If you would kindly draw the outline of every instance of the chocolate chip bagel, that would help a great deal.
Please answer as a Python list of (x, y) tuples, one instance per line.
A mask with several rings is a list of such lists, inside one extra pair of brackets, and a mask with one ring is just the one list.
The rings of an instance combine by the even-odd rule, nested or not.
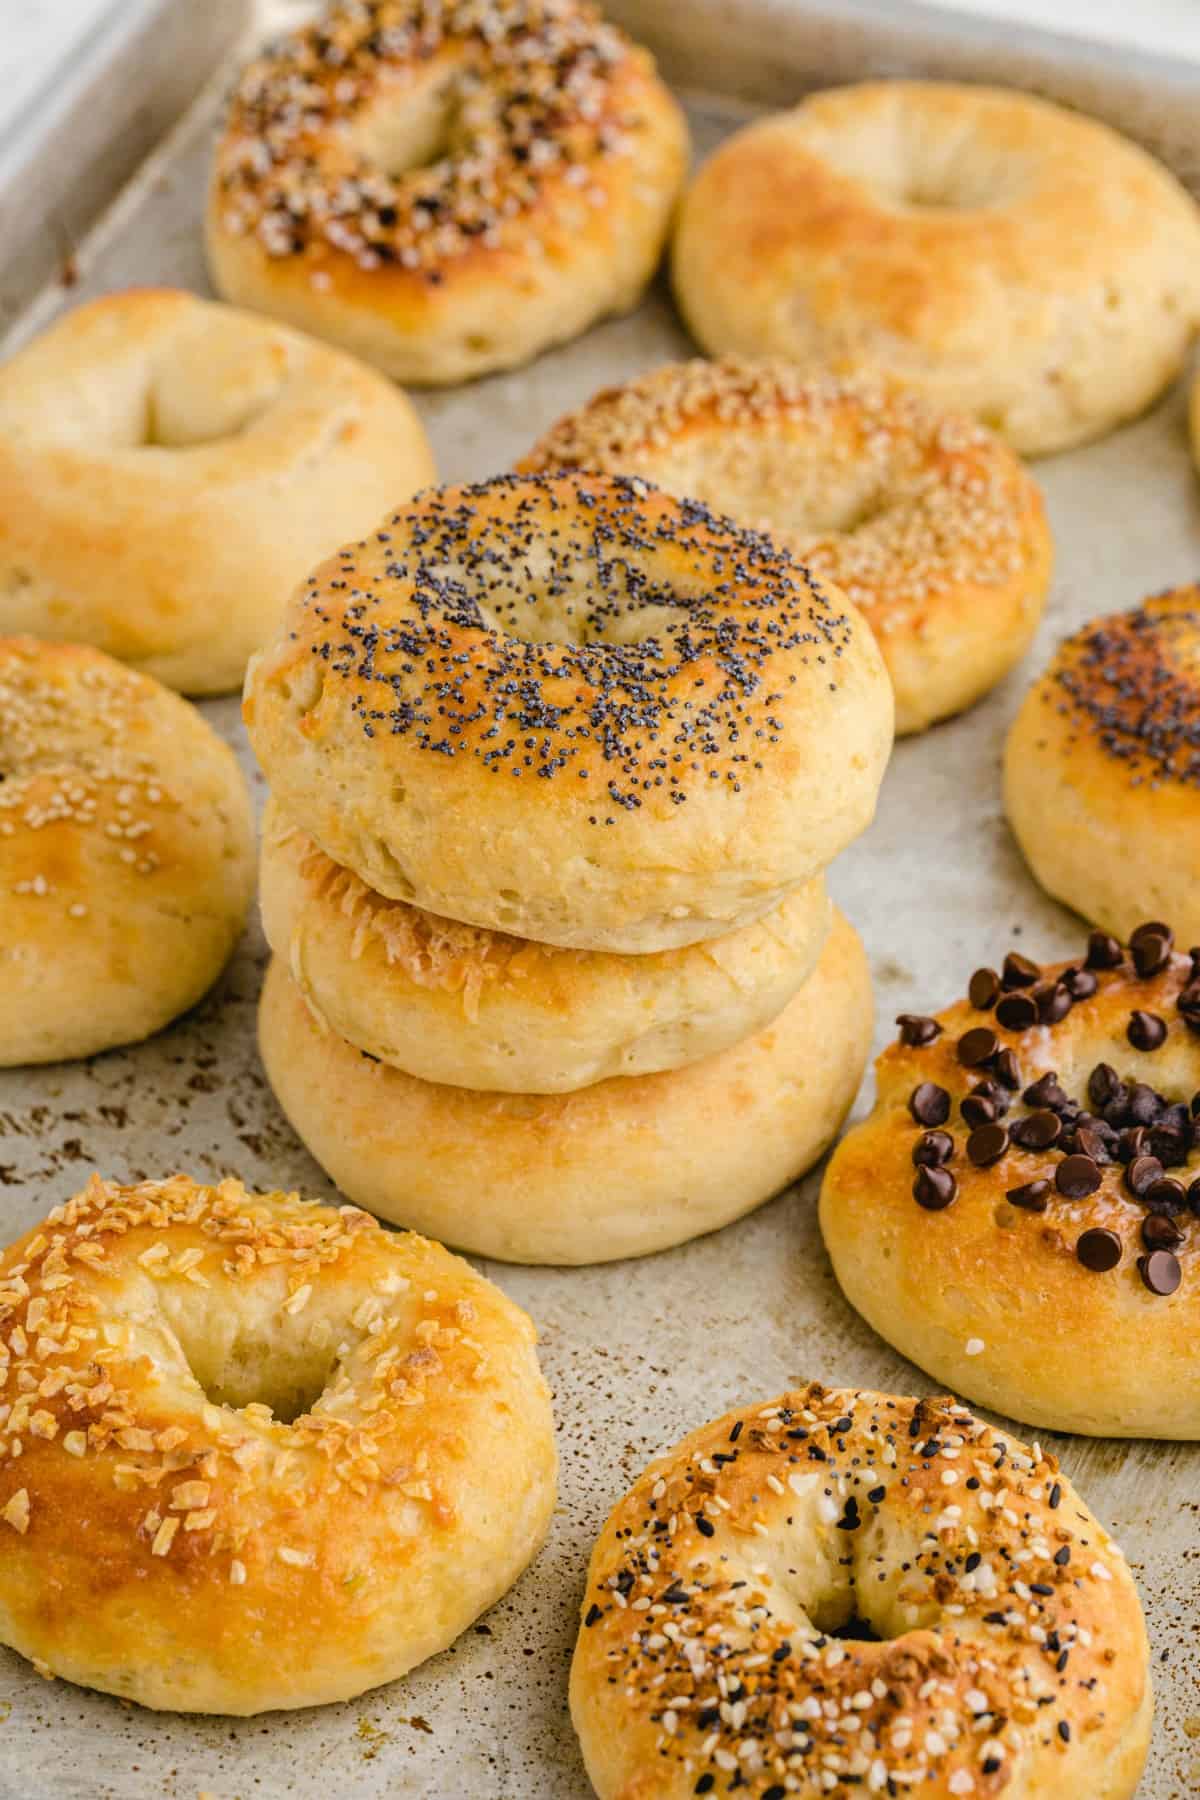
[(1200, 1439), (1200, 1125), (1200, 951), (1178, 951), (1168, 925), (1149, 921), (1126, 944), (1097, 931), (1078, 960), (1041, 967), (1017, 952), (972, 975), (968, 997), (935, 1016), (902, 1015), (899, 1039), (877, 1061), (878, 1101), (870, 1117), (843, 1139), (827, 1169), (820, 1204), (821, 1230), (846, 1297), (885, 1338), (920, 1367), (988, 1406), (1040, 1427), (1104, 1436)]
[(655, 1459), (612, 1511), (592, 1554), (571, 1678), (571, 1708), (588, 1772), (600, 1800), (771, 1800), (918, 1795), (924, 1800), (1130, 1800), (1144, 1764), (1152, 1714), (1148, 1645), (1137, 1592), (1118, 1548), (1062, 1473), (1055, 1458), (983, 1423), (950, 1398), (916, 1399), (812, 1385), (727, 1413)]
[(1009, 821), (1035, 877), (1050, 893), (1105, 930), (1124, 937), (1147, 915), (1170, 918), (1182, 942), (1200, 942), (1200, 588), (1193, 585), (1161, 593), (1130, 611), (1096, 619), (1066, 640), (1029, 692), (1009, 734), (1004, 759), (1004, 795)]
[(244, 708), (249, 735), (281, 808), (333, 859), (381, 894), (469, 924), (571, 948), (659, 952), (723, 934), (761, 915), (815, 875), (868, 823), (892, 740), (892, 696), (885, 669), (868, 626), (842, 596), (769, 540), (633, 479), (573, 474), (509, 477), (428, 492), (322, 565), (292, 599), (276, 639), (249, 671)]

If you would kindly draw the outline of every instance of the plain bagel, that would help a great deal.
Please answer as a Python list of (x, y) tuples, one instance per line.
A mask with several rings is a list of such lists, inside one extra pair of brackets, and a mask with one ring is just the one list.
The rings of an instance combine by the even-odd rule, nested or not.
[(891, 688), (869, 628), (843, 598), (770, 541), (632, 479), (576, 475), (511, 476), (426, 493), (325, 563), (294, 596), (275, 640), (250, 667), (244, 707), (249, 736), (277, 800), (335, 862), (356, 872), (374, 891), (443, 917), (566, 947), (650, 954), (723, 934), (761, 915), (812, 878), (869, 822), (893, 735)]
[(806, 370), (889, 372), (946, 409), (971, 413), (1030, 455), (1063, 449), (1105, 431), (1145, 408), (1180, 371), (1200, 317), (1200, 212), (1183, 186), (1146, 152), (1104, 125), (1033, 96), (1000, 88), (891, 79), (813, 93), (793, 110), (757, 120), (718, 146), (685, 195), (673, 250), (674, 289), (691, 331), (709, 353), (782, 356)]
[(857, 1091), (869, 1049), (873, 1019), (869, 972), (861, 943), (844, 918), (837, 915), (817, 968), (776, 1020), (748, 1040), (678, 1071), (605, 1081), (565, 1094), (482, 1093), (418, 1080), (365, 1055), (319, 1024), (277, 957), (268, 971), (259, 1013), (260, 1048), (271, 1086), (298, 1135), (342, 1192), (381, 1217), (431, 1232), (472, 1253), (511, 1261), (568, 1264), (605, 1261), (662, 1250), (724, 1225), (770, 1198), (810, 1168), (830, 1144)]
[(1040, 616), (1052, 568), (1052, 541), (1039, 491), (1014, 454), (994, 433), (875, 378), (808, 377), (784, 361), (756, 362), (730, 358), (665, 365), (597, 396), (553, 427), (518, 465), (521, 470), (593, 469), (639, 476), (777, 538), (822, 581), (832, 582), (864, 614), (878, 642), (894, 687), (898, 734), (914, 732), (971, 704), (998, 682), (1027, 649)]
[(422, 1080), (472, 1088), (526, 1093), (571, 1091), (616, 1076), (630, 1077), (683, 1066), (724, 1049), (765, 1026), (781, 1011), (812, 971), (826, 942), (833, 912), (821, 877), (798, 889), (762, 918), (724, 937), (641, 958), (556, 948), (456, 923), (373, 893), (354, 873), (335, 864), (269, 801), (263, 827), (259, 893), (266, 936), (317, 1017), (353, 1046)]
[(407, 384), (453, 383), (515, 364), (636, 303), (657, 264), (687, 165), (687, 131), (681, 109), (654, 73), (653, 61), (583, 0), (446, 0), (346, 0), (268, 46), (246, 69), (235, 90), (214, 162), (206, 226), (213, 281), (227, 297), (334, 340)]
[(356, 1208), (308, 1205), (294, 1195), (249, 1193), (234, 1179), (211, 1188), (180, 1176), (123, 1188), (96, 1178), (7, 1250), (0, 1262), (0, 1325), (6, 1348), (0, 1367), (0, 1638), (50, 1674), (159, 1709), (243, 1715), (347, 1699), (398, 1676), (443, 1648), (510, 1586), (541, 1544), (554, 1503), (556, 1463), (550, 1405), (527, 1316), (458, 1258), (414, 1235), (385, 1232)]
[(320, 557), (375, 523), (390, 506), (435, 479), (432, 453), (411, 404), (389, 382), (344, 355), (286, 328), (178, 290), (148, 288), (105, 296), (68, 313), (0, 368), (0, 630), (88, 643), (184, 692), (203, 696), (240, 688), (250, 654), (272, 634), (290, 592)]
[(1137, 1590), (1119, 1549), (1061, 1471), (1055, 1458), (981, 1422), (950, 1398), (916, 1399), (811, 1385), (764, 1404), (744, 1405), (689, 1435), (652, 1463), (610, 1513), (591, 1558), (571, 1679), (571, 1711), (598, 1800), (723, 1800), (734, 1793), (762, 1800), (918, 1795), (924, 1800), (1131, 1800), (1144, 1764), (1152, 1717), (1149, 1651)]

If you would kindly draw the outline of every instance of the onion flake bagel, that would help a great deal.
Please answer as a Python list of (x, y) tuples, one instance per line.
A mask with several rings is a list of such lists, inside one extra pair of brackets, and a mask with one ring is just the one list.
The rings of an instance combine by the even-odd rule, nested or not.
[(1027, 454), (1060, 450), (1111, 428), (1146, 407), (1179, 372), (1200, 319), (1200, 212), (1183, 186), (1145, 151), (1102, 124), (1030, 95), (995, 87), (887, 79), (815, 93), (792, 110), (756, 120), (719, 145), (685, 195), (673, 248), (674, 289), (689, 328), (707, 352), (784, 356), (804, 370), (887, 371), (946, 407), (973, 414)]
[(1200, 588), (1189, 586), (1157, 595), (1131, 611), (1094, 620), (1061, 644), (1046, 671), (1031, 688), (1009, 734), (1003, 763), (1007, 817), (1033, 873), (1045, 889), (1093, 923), (1124, 938), (1147, 914), (1170, 919), (1182, 942), (1200, 942)]
[(89, 643), (182, 691), (203, 696), (240, 687), (249, 655), (271, 635), (289, 593), (320, 557), (376, 522), (387, 509), (436, 478), (432, 453), (410, 402), (387, 381), (338, 352), (268, 321), (169, 288), (111, 294), (68, 313), (0, 368), (0, 630)]
[(727, 359), (668, 365), (600, 394), (549, 431), (517, 467), (534, 472), (581, 468), (640, 476), (675, 494), (689, 496), (785, 544), (819, 579), (832, 582), (863, 612), (877, 639), (895, 689), (897, 733), (914, 732), (969, 705), (994, 685), (1026, 651), (1040, 615), (1051, 572), (1052, 544), (1039, 491), (1010, 448), (981, 427), (878, 380), (804, 375), (788, 363)]
[(570, 948), (657, 952), (722, 934), (759, 916), (813, 877), (869, 822), (892, 737), (892, 700), (885, 670), (868, 627), (840, 595), (767, 540), (629, 478), (512, 476), (427, 493), (324, 564), (293, 598), (276, 639), (249, 671), (244, 712), (251, 740), (280, 806), (335, 860), (380, 893), (443, 917)]
[(635, 303), (655, 269), (687, 164), (687, 129), (679, 107), (655, 74), (652, 60), (583, 0), (344, 0), (270, 46), (244, 71), (215, 158), (208, 212), (208, 256), (215, 283), (226, 296), (335, 340), (406, 383), (447, 383), (512, 365)]
[(680, 1067), (726, 1048), (770, 1023), (813, 970), (828, 936), (832, 906), (819, 876), (754, 923), (721, 938), (648, 957), (558, 949), (442, 919), (373, 893), (357, 876), (335, 864), (269, 802), (263, 828), (260, 892), (265, 934), (319, 1019), (356, 1048), (426, 1081), (523, 1093), (569, 1091), (615, 1076), (629, 1077)]
[(849, 1301), (903, 1355), (980, 1403), (1042, 1428), (1104, 1436), (1200, 1439), (1200, 995), (1200, 953), (1178, 954), (1168, 926), (1151, 921), (1135, 932), (1128, 947), (1097, 931), (1078, 960), (1041, 967), (1017, 952), (971, 976), (970, 996), (933, 1017), (902, 1015), (900, 1037), (878, 1060), (876, 1109), (841, 1142), (826, 1171), (820, 1206), (821, 1227), (839, 1281)]
[(233, 753), (191, 705), (156, 682), (87, 647), (0, 637), (0, 1067), (84, 1057), (150, 1036), (196, 1002), (214, 982), (242, 933), (254, 886), (254, 833), (249, 794)]
[(1119, 1550), (1060, 1471), (1056, 1459), (982, 1423), (950, 1398), (913, 1399), (808, 1385), (766, 1404), (741, 1407), (693, 1433), (653, 1462), (611, 1512), (592, 1555), (571, 1679), (571, 1707), (588, 1771), (600, 1800), (785, 1799), (918, 1795), (924, 1800), (1050, 1800), (1130, 1800), (1144, 1764), (1152, 1713), (1148, 1644), (1136, 1589)]
[(510, 1586), (539, 1545), (553, 1509), (556, 1467), (549, 1402), (528, 1317), (459, 1259), (419, 1237), (386, 1233), (356, 1209), (315, 1206), (278, 1193), (253, 1195), (232, 1179), (207, 1188), (180, 1176), (124, 1188), (93, 1178), (87, 1188), (5, 1252), (0, 1271), (0, 1638), (47, 1672), (163, 1710), (247, 1714), (348, 1698), (397, 1676), (442, 1648)]
[(775, 1020), (752, 1037), (688, 1067), (652, 1075), (607, 1080), (565, 1094), (482, 1093), (421, 1081), (362, 1053), (320, 1025), (277, 956), (268, 971), (259, 1009), (260, 1049), (271, 1086), (295, 1131), (343, 1192), (382, 1217), (427, 1230), (473, 1253), (516, 1262), (567, 1264), (607, 1261), (664, 1249), (725, 1225), (781, 1191), (822, 1156), (854, 1099), (868, 1055), (873, 1019), (869, 973), (861, 942), (838, 914), (814, 972)]

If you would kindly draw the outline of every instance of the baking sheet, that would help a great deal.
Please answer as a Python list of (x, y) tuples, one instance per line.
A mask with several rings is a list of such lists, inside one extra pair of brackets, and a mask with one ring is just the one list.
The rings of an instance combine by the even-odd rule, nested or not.
[[(37, 1676), (20, 1658), (0, 1650), (0, 1794), (7, 1800), (287, 1796), (420, 1796), (424, 1800), (583, 1800), (588, 1791), (567, 1715), (565, 1678), (589, 1547), (606, 1509), (653, 1453), (726, 1407), (807, 1379), (924, 1392), (932, 1385), (880, 1342), (841, 1300), (819, 1241), (815, 1178), (719, 1235), (641, 1262), (565, 1272), (480, 1264), (539, 1321), (544, 1365), (555, 1390), (562, 1462), (561, 1500), (547, 1549), (510, 1595), (451, 1649), (403, 1681), (347, 1705), (244, 1721), (161, 1716)], [(1061, 633), (1087, 617), (1198, 573), (1200, 502), (1177, 392), (1143, 420), (1094, 447), (1037, 465), (1061, 548), (1051, 604), (1032, 658), (972, 714), (897, 747), (874, 826), (833, 868), (831, 889), (865, 936), (876, 977), (880, 1043), (899, 1009), (929, 1009), (960, 994), (969, 971), (1016, 943), (1043, 959), (1074, 950), (1083, 928), (1033, 886), (1001, 820), (998, 774), (1001, 740), (1028, 681)], [(332, 1191), (278, 1113), (256, 1059), (253, 1013), (266, 953), (256, 924), (217, 990), (194, 1014), (149, 1044), (57, 1070), (0, 1074), (0, 1227), (7, 1240), (75, 1189), (92, 1166), (125, 1181), (182, 1169), (325, 1196)], [(1084, 76), (1097, 109), (1130, 125), (1154, 117), (1159, 137), (1200, 168), (1200, 77), (1132, 57), (1025, 39), (1018, 72), (1004, 34), (913, 10), (739, 0), (736, 44), (758, 48), (760, 95), (778, 102), (818, 77), (852, 73), (854, 47), (870, 65), (1017, 76), (1050, 92), (1075, 93)], [(1200, 1792), (1200, 1447), (1046, 1439), (1126, 1548), (1146, 1603), (1159, 1705), (1151, 1759), (1139, 1800), (1180, 1800)], [(561, 412), (597, 388), (690, 348), (661, 286), (634, 317), (606, 324), (522, 372), (419, 399), (445, 478), (479, 477), (505, 465)], [(197, 224), (215, 100), (210, 97), (142, 173), (82, 253), (78, 288), (48, 293), (17, 328), (23, 337), (62, 303), (134, 282), (169, 281), (206, 289)], [(616, 9), (666, 52), (666, 69), (725, 68), (733, 0), (698, 0), (683, 33), (676, 8), (620, 0)], [(755, 98), (753, 71), (733, 58), (738, 101), (697, 98), (691, 110), (698, 150), (710, 148)], [(245, 753), (235, 700), (203, 709)]]

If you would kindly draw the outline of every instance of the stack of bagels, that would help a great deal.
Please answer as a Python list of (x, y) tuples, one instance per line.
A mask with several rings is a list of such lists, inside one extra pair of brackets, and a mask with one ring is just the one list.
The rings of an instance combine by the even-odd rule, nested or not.
[(484, 1255), (574, 1264), (658, 1250), (724, 1224), (777, 1192), (817, 1161), (835, 1134), (862, 1077), (873, 1016), (862, 944), (825, 893), (824, 867), (869, 821), (892, 739), (892, 690), (871, 633), (850, 605), (769, 540), (633, 479), (570, 474), (501, 476), (479, 486), (430, 490), (324, 564), (294, 596), (276, 640), (251, 664), (245, 707), (250, 738), (271, 785), (262, 852), (262, 910), (273, 957), (259, 1016), (263, 1060), (283, 1110), (342, 1192), (375, 1212)]

